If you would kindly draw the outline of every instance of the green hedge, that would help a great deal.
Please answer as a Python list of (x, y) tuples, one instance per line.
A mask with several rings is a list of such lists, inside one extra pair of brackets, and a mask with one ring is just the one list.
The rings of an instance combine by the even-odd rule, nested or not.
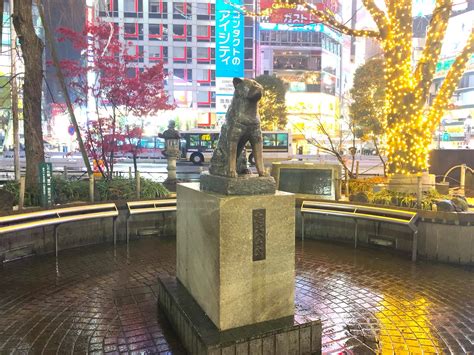
[[(375, 204), (379, 205), (396, 206), (412, 208), (417, 208), (417, 198), (415, 194), (396, 192), (385, 189), (375, 193), (368, 191), (360, 191), (350, 196), (350, 200), (356, 202), (361, 202)], [(435, 190), (431, 190), (423, 193), (421, 204), (421, 209), (428, 210), (432, 210), (434, 205), (439, 201), (449, 199), (449, 196), (441, 195)]]
[[(134, 179), (129, 179), (117, 177), (110, 181), (102, 180), (96, 180), (95, 185), (95, 201), (101, 201), (129, 200), (136, 198), (136, 183)], [(89, 201), (89, 180), (72, 181), (61, 178), (63, 177), (54, 176), (52, 181), (53, 193), (53, 204), (62, 204), (79, 201)], [(169, 191), (160, 183), (147, 179), (141, 178), (141, 198), (146, 199), (162, 198), (169, 195)], [(4, 189), (15, 195), (15, 204), (18, 204), (19, 198), (19, 184), (15, 182), (8, 182), (4, 185)], [(38, 198), (26, 195), (25, 198), (25, 205), (30, 206), (37, 205)]]

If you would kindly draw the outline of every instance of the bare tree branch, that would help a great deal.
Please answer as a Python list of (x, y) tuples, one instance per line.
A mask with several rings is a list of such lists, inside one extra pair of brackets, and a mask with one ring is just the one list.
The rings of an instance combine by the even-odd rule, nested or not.
[(383, 11), (378, 8), (374, 1), (375, 0), (363, 0), (363, 3), (366, 8), (369, 12), (373, 18), (378, 27), (380, 34), (381, 38), (386, 38), (389, 32), (388, 20), (385, 13)]
[(471, 57), (474, 51), (474, 26), (467, 42), (461, 53), (458, 55), (445, 78), (431, 107), (428, 117), (428, 121), (429, 129), (432, 130), (438, 125), (443, 115), (449, 100), (452, 96), (457, 87), (462, 76), (465, 68)]
[(420, 60), (415, 71), (414, 76), (418, 86), (422, 91), (420, 98), (424, 100), (431, 85), (442, 46), (450, 15), (452, 11), (452, 0), (437, 0), (437, 5), (434, 11), (431, 19), (425, 46)]
[(329, 15), (323, 11), (317, 9), (313, 4), (305, 3), (303, 6), (312, 14), (321, 19), (324, 23), (345, 34), (357, 37), (371, 37), (375, 38), (380, 39), (382, 38), (380, 32), (375, 30), (359, 30), (348, 27), (335, 19), (333, 16)]

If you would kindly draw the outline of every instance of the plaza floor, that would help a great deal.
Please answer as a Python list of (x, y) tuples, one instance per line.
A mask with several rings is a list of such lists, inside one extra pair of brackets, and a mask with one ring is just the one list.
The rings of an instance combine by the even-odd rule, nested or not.
[[(0, 353), (64, 354), (79, 353), (154, 353), (183, 354), (183, 350), (166, 320), (156, 310), (156, 281), (158, 275), (175, 275), (175, 241), (171, 238), (156, 238), (132, 242), (128, 251), (124, 245), (115, 249), (109, 245), (90, 246), (61, 252), (57, 264), (53, 256), (42, 256), (9, 263), (0, 268)], [(465, 354), (474, 351), (474, 270), (424, 262), (412, 263), (405, 257), (374, 250), (355, 250), (348, 246), (306, 241), (297, 243), (296, 317), (303, 319), (321, 318), (323, 322), (323, 352), (348, 354), (393, 353), (397, 354), (438, 353)]]

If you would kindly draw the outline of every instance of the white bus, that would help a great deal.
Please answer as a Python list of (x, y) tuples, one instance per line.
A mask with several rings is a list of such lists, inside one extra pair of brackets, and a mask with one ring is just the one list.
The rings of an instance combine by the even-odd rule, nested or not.
[[(181, 132), (181, 157), (196, 164), (201, 164), (205, 162), (209, 162), (212, 156), (213, 152), (217, 145), (220, 131), (208, 129), (195, 129), (193, 130)], [(265, 160), (282, 160), (291, 159), (293, 154), (291, 136), (290, 131), (262, 131), (263, 145), (263, 156)], [(254, 164), (254, 159), (249, 145), (246, 152), (249, 152), (248, 160), (250, 164)]]

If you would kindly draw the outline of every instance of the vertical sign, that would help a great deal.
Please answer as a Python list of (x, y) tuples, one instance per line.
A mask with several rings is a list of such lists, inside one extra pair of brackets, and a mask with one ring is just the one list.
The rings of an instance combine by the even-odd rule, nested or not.
[(48, 207), (52, 205), (52, 163), (40, 163), (39, 167), (40, 169), (40, 177), (41, 199), (41, 205), (44, 207)]
[(232, 80), (235, 77), (243, 78), (244, 74), (244, 16), (243, 12), (239, 7), (243, 5), (243, 0), (216, 0), (216, 107), (217, 121), (222, 122), (229, 106), (231, 102), (234, 90)]
[(266, 209), (256, 209), (252, 211), (253, 235), (253, 261), (265, 260), (266, 256)]

